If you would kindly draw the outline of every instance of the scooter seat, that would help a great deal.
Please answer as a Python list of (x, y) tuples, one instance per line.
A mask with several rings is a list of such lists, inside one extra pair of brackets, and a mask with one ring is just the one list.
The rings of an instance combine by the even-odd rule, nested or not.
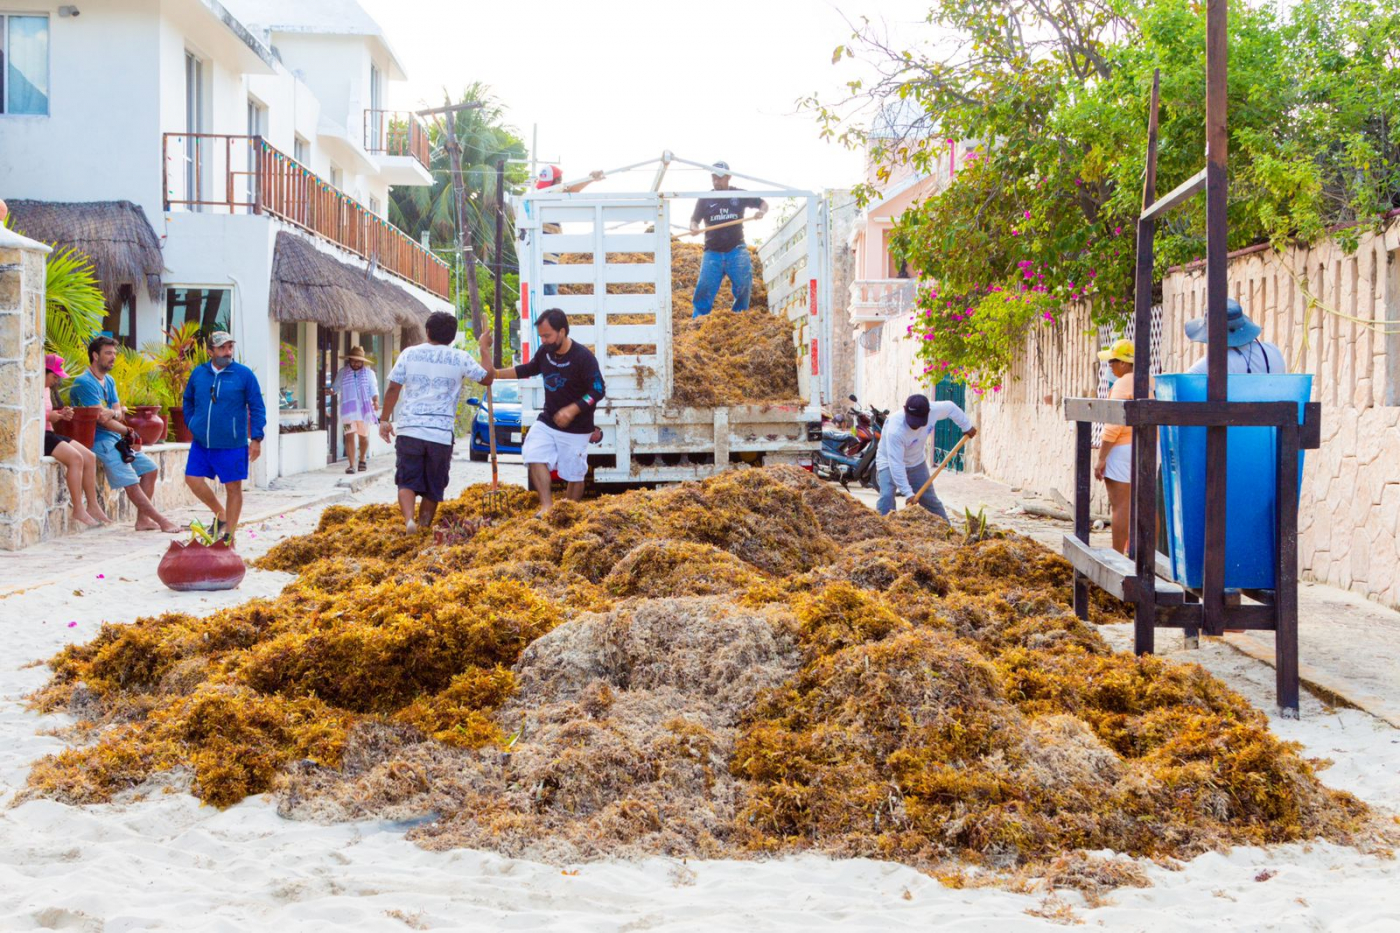
[(828, 429), (823, 429), (822, 434), (823, 441), (835, 441), (848, 439), (852, 437), (851, 433), (847, 431)]

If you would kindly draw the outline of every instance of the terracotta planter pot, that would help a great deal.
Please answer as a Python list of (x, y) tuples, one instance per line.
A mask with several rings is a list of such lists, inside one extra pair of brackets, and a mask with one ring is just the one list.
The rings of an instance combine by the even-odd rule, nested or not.
[(101, 408), (96, 406), (74, 407), (74, 415), (72, 421), (58, 421), (53, 424), (55, 432), (85, 446), (90, 449), (94, 446), (96, 426)]
[(132, 413), (127, 417), (128, 424), (136, 430), (144, 445), (152, 445), (164, 442), (166, 434), (166, 423), (160, 416), (161, 406), (155, 405), (133, 406)]
[(246, 573), (246, 567), (242, 559), (223, 541), (208, 546), (197, 542), (173, 541), (158, 567), (158, 577), (168, 588), (179, 591), (204, 591), (233, 589), (241, 583)]
[(176, 443), (192, 443), (193, 435), (186, 426), (182, 407), (176, 406), (169, 409), (169, 423)]

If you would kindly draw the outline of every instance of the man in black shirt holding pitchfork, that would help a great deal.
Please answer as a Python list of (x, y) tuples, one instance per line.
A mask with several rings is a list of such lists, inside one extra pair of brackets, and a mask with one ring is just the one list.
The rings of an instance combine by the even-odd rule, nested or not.
[[(581, 500), (587, 471), (587, 446), (595, 433), (594, 412), (607, 390), (597, 361), (590, 349), (570, 339), (568, 317), (561, 309), (544, 310), (536, 322), (539, 342), (536, 354), (529, 361), (510, 368), (494, 370), (494, 379), (524, 379), (542, 375), (545, 389), (545, 403), (540, 415), (525, 437), (521, 453), (541, 502), (541, 516), (552, 507), (551, 472), (556, 472), (567, 484), (567, 497), (575, 502)], [(480, 338), (483, 358), (490, 357), (491, 333), (487, 327)]]

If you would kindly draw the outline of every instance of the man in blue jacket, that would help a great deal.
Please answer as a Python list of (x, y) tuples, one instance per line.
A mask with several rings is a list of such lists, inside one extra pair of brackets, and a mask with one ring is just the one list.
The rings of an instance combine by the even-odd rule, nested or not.
[[(196, 497), (214, 511), (213, 535), (233, 545), (243, 501), (242, 483), (248, 476), (249, 464), (259, 458), (266, 417), (261, 388), (253, 370), (233, 360), (235, 343), (230, 333), (219, 331), (210, 336), (210, 362), (194, 369), (185, 387), (183, 408), (186, 425), (194, 437), (186, 465), (186, 482)], [(221, 504), (208, 482), (208, 478), (217, 478), (225, 487), (227, 503)]]

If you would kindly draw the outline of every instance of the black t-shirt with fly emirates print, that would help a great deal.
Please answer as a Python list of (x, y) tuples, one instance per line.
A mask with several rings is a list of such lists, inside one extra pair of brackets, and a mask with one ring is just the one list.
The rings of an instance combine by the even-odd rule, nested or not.
[[(540, 419), (557, 430), (573, 434), (591, 434), (595, 428), (594, 413), (596, 407), (605, 395), (606, 389), (596, 357), (589, 349), (572, 339), (568, 353), (560, 355), (548, 352), (539, 352), (526, 363), (518, 364), (515, 368), (517, 378), (543, 377), (545, 400)], [(555, 424), (554, 417), (559, 410), (573, 403), (579, 403), (580, 412), (566, 427)]]
[[(754, 197), (742, 197), (730, 196), (701, 198), (697, 201), (691, 220), (697, 223), (703, 221), (706, 227), (737, 220), (743, 217), (745, 209), (751, 207), (757, 209), (762, 207), (762, 199)], [(705, 251), (728, 253), (744, 243), (743, 224), (735, 224), (723, 229), (705, 233)], [(725, 192), (738, 192), (742, 189), (730, 188)]]

